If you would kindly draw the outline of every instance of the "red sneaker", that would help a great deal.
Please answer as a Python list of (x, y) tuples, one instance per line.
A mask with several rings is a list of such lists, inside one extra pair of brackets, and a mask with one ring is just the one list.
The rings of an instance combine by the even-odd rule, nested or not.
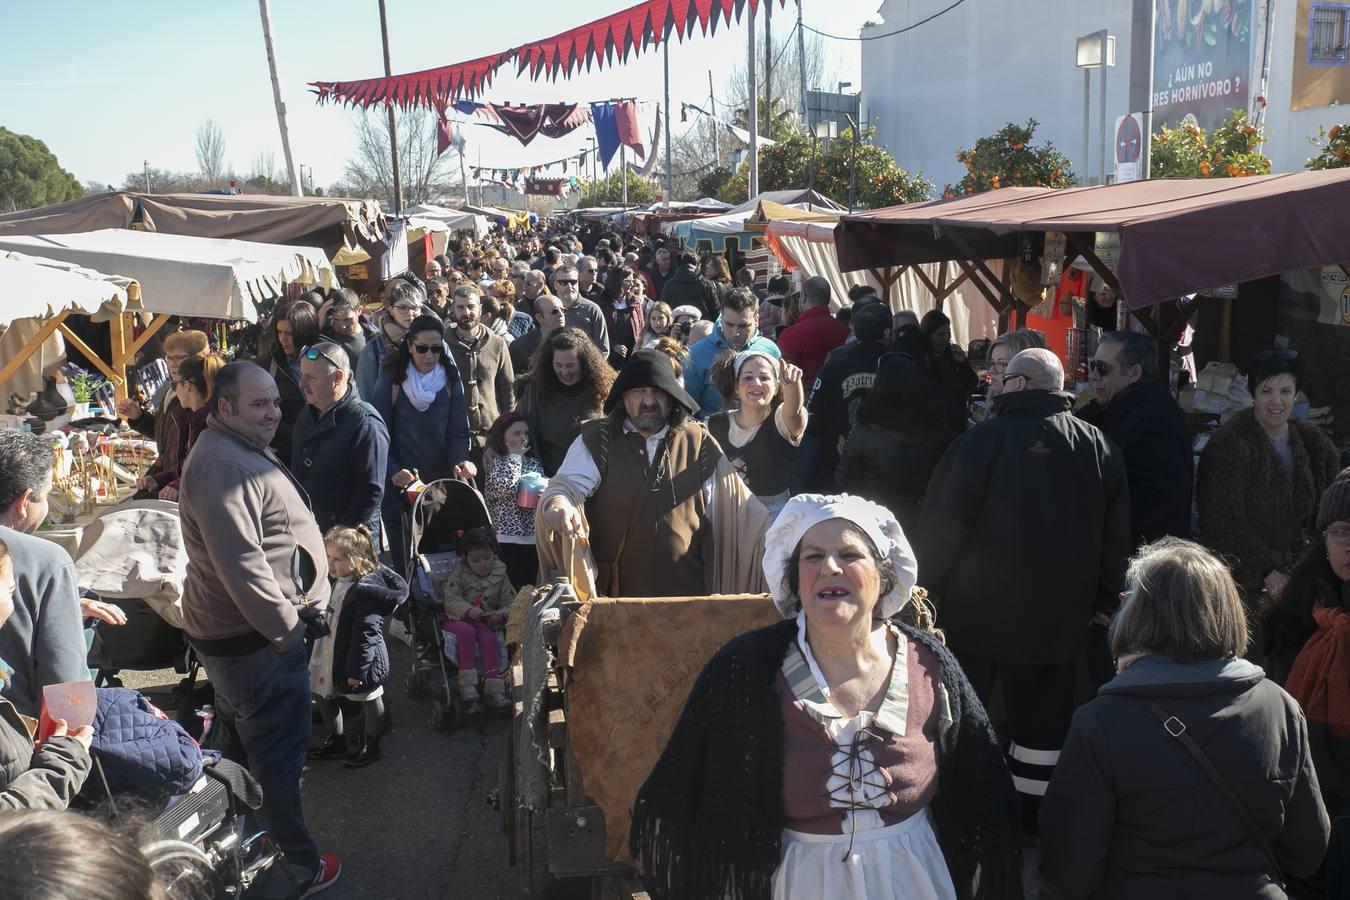
[(319, 893), (332, 886), (338, 879), (341, 873), (341, 862), (339, 856), (331, 854), (321, 854), (318, 871), (312, 883), (300, 897), (306, 898)]

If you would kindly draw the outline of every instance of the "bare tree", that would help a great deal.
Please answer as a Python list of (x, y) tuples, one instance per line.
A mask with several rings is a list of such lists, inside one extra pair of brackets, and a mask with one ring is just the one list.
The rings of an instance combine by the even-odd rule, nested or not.
[[(404, 206), (412, 206), (429, 202), (449, 192), (448, 171), (453, 154), (441, 156), (437, 153), (436, 120), (429, 110), (416, 108), (396, 114)], [(354, 156), (347, 161), (341, 190), (353, 196), (376, 198), (391, 206), (393, 195), (391, 145), (387, 117), (383, 109), (373, 109), (356, 114), (353, 125), (356, 139)]]
[(275, 164), (275, 156), (273, 151), (260, 151), (255, 155), (249, 175), (249, 179), (267, 179), (284, 180), (284, 173), (278, 173)]
[[(795, 33), (791, 32), (781, 35), (774, 33), (770, 53), (774, 64), (772, 68), (772, 96), (774, 110), (796, 112), (800, 103), (800, 73), (802, 69)], [(808, 31), (804, 41), (806, 80), (807, 89), (833, 91), (837, 86), (838, 60), (828, 57), (824, 38)], [(746, 119), (747, 91), (747, 72), (743, 59), (733, 72), (722, 89), (726, 94), (718, 94), (719, 107), (724, 102), (739, 110), (739, 115), (733, 117), (743, 124)], [(757, 87), (761, 97), (759, 112), (762, 120), (769, 114), (763, 99), (763, 50), (761, 46), (756, 63)], [(730, 121), (734, 115), (728, 114), (724, 119)], [(761, 128), (767, 122), (761, 120)]]
[(199, 125), (196, 136), (196, 157), (199, 169), (204, 179), (209, 183), (215, 183), (226, 174), (224, 158), (225, 152), (225, 140), (220, 127), (211, 119), (207, 119)]

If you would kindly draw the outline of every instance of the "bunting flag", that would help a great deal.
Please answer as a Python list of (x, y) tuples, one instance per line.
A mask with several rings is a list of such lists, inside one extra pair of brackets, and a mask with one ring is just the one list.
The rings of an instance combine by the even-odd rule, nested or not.
[(484, 111), (491, 113), (500, 123), (489, 126), (518, 139), (526, 147), (538, 133), (550, 138), (560, 138), (591, 120), (591, 114), (589, 110), (579, 108), (577, 104), (555, 103), (512, 107), (502, 104), (484, 104)]
[[(528, 73), (530, 80), (568, 78), (580, 71), (622, 63), (672, 37), (681, 42), (698, 33), (715, 33), (719, 23), (739, 22), (747, 6), (756, 11), (761, 3), (775, 0), (645, 0), (637, 5), (562, 33), (470, 61), (412, 73), (353, 81), (311, 82), (319, 103), (336, 102), (364, 108), (387, 101), (401, 107), (422, 106), (431, 108), (482, 94), (502, 64), (515, 62), (518, 74)], [(781, 8), (787, 0), (777, 0)]]

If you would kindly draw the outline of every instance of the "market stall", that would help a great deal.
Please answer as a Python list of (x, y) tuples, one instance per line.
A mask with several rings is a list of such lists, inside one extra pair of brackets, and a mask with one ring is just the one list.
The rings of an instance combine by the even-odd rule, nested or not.
[(486, 215), (429, 204), (423, 204), (404, 209), (404, 215), (410, 218), (414, 227), (422, 220), (439, 223), (452, 232), (464, 231), (471, 232), (475, 238), (481, 238), (487, 235), (489, 230), (489, 223)]
[[(292, 247), (225, 239), (211, 239), (123, 229), (106, 229), (87, 233), (0, 237), (0, 250), (39, 256), (134, 280), (140, 287), (139, 299), (128, 304), (127, 312), (153, 314), (153, 319), (133, 341), (128, 342), (128, 315), (111, 316), (112, 359), (101, 359), (86, 347), (75, 344), (113, 384), (118, 399), (128, 396), (124, 371), (142, 345), (173, 316), (253, 320), (259, 316), (259, 304), (282, 296), (285, 284), (292, 281), (331, 287), (334, 283), (334, 269), (323, 251), (316, 248)], [(68, 309), (56, 312), (44, 325), (49, 336), (72, 311)], [(20, 351), (20, 358), (35, 352), (42, 342), (28, 341)], [(67, 341), (75, 337), (65, 330)]]
[(330, 259), (342, 251), (363, 250), (374, 257), (383, 252), (387, 232), (379, 201), (323, 197), (298, 197), (240, 194), (156, 194), (122, 191), (93, 194), (63, 203), (0, 215), (0, 237), (83, 233), (109, 229), (128, 229), (205, 238), (245, 240), (262, 243), (320, 247)]
[(765, 192), (719, 215), (672, 222), (662, 226), (665, 232), (697, 250), (718, 253), (726, 252), (729, 242), (741, 253), (750, 250), (754, 234), (746, 227), (748, 221), (759, 211), (761, 202), (769, 202), (802, 211), (842, 213), (846, 211), (845, 207), (814, 191), (793, 189)]

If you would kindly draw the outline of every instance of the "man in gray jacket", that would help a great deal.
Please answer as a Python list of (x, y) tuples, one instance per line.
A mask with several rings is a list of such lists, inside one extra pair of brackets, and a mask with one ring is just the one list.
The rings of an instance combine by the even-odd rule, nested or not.
[(0, 430), (0, 538), (9, 549), (16, 589), (13, 614), (0, 630), (0, 657), (13, 671), (2, 692), (21, 714), (37, 717), (41, 690), (44, 685), (86, 680), (90, 677), (74, 565), (70, 556), (61, 546), (30, 535), (46, 518), (53, 481), (54, 455), (49, 445), (32, 434), (11, 429)]
[(264, 789), (263, 820), (282, 851), (301, 897), (333, 883), (341, 869), (336, 855), (320, 855), (303, 819), (299, 782), (311, 729), (310, 690), (305, 642), (306, 622), (317, 622), (329, 599), (326, 555), (322, 537), (301, 486), (268, 448), (281, 419), (280, 396), (271, 375), (251, 362), (234, 362), (222, 368), (216, 377), (208, 427), (199, 437), (182, 472), (179, 504), (188, 563), (183, 602), (184, 628), (215, 689), (220, 738), (213, 734), (213, 744), (228, 756), (249, 767)]

